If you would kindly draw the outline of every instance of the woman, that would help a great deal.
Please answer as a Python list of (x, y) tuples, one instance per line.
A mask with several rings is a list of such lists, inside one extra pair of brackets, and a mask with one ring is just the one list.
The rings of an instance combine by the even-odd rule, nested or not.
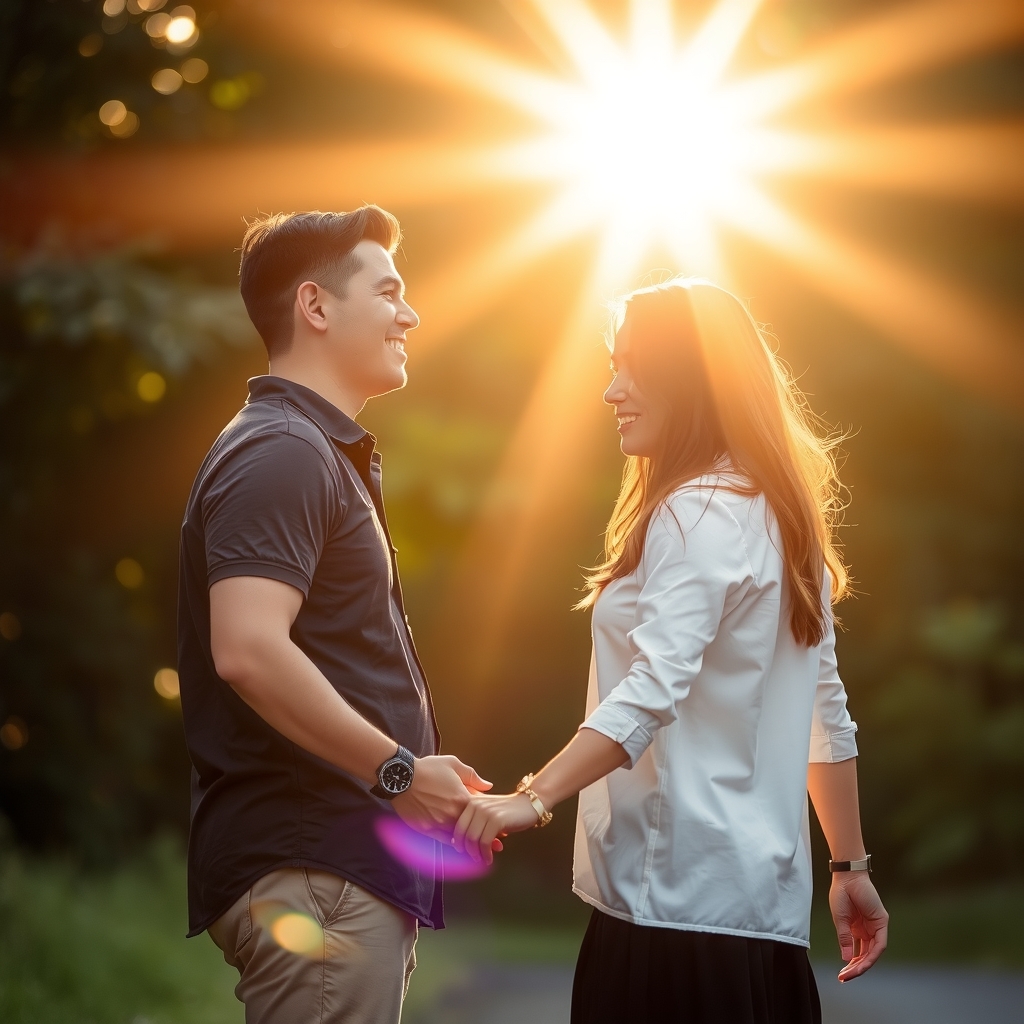
[(798, 1024), (821, 1021), (817, 992), (807, 958), (811, 883), (806, 797), (808, 790), (833, 855), (830, 900), (843, 958), (842, 982), (859, 976), (875, 962), (886, 945), (887, 915), (872, 884), (860, 831), (854, 734), (835, 660), (832, 603), (844, 595), (848, 578), (833, 537), (838, 485), (830, 442), (819, 439), (813, 416), (748, 313), (733, 295), (704, 281), (677, 280), (634, 292), (623, 304), (612, 351), (614, 379), (603, 397), (616, 411), (626, 462), (621, 491), (606, 534), (606, 558), (588, 579), (594, 646), (586, 719), (571, 742), (535, 777), (526, 776), (515, 795), (475, 795), (456, 827), (452, 844), (487, 862), (496, 837), (548, 823), (553, 807), (580, 791), (573, 890), (595, 908), (576, 965), (572, 1018), (575, 1023), (705, 1022)]

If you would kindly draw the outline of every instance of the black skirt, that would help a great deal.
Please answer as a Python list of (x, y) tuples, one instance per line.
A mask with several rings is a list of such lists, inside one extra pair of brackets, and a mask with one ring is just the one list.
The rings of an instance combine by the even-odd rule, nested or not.
[(822, 1024), (819, 997), (805, 948), (784, 942), (638, 925), (594, 911), (582, 944), (574, 977), (571, 1024)]

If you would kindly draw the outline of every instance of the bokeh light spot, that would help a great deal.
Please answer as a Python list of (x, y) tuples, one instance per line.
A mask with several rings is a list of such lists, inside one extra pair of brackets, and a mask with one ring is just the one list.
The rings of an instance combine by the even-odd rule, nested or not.
[(218, 80), (212, 84), (210, 91), (210, 98), (213, 105), (223, 110), (238, 110), (249, 100), (251, 91), (248, 83), (243, 77), (233, 79)]
[(102, 9), (105, 16), (112, 18), (117, 17), (125, 10), (126, 4), (126, 0), (105, 0)]
[(6, 641), (15, 641), (21, 634), (22, 630), (21, 621), (10, 611), (0, 614), (0, 634)]
[(481, 877), (489, 872), (490, 866), (479, 862), (414, 830), (399, 818), (390, 816), (382, 816), (375, 824), (375, 832), (389, 854), (401, 863), (427, 877), (441, 877), (443, 862), (443, 877), (449, 881), (460, 881)]
[(296, 912), (288, 912), (277, 918), (271, 927), (271, 933), (276, 942), (283, 948), (293, 953), (308, 956), (322, 951), (323, 941), (323, 930), (317, 921), (307, 915)]
[(137, 393), (142, 400), (148, 403), (158, 402), (164, 395), (166, 391), (166, 381), (162, 375), (153, 370), (142, 375), (137, 382)]
[(127, 108), (123, 101), (114, 99), (104, 102), (99, 109), (98, 115), (101, 122), (108, 127), (113, 127), (122, 123), (125, 119), (128, 113)]
[(172, 20), (169, 14), (162, 12), (151, 15), (144, 24), (147, 35), (154, 39), (159, 39), (164, 37), (167, 29)]
[(15, 716), (10, 716), (0, 728), (0, 743), (9, 750), (14, 751), (18, 750), (25, 746), (28, 741), (28, 730), (24, 721)]
[(90, 57), (95, 55), (102, 49), (103, 43), (103, 36), (99, 33), (89, 33), (79, 42), (78, 49), (79, 54), (84, 57)]
[(127, 589), (132, 590), (141, 587), (145, 578), (144, 570), (138, 561), (127, 556), (118, 561), (115, 567), (115, 575), (118, 582)]
[(154, 73), (151, 79), (151, 84), (154, 90), (163, 95), (170, 95), (176, 92), (181, 86), (183, 82), (183, 77), (178, 71), (168, 68), (158, 70)]
[(193, 17), (183, 16), (175, 16), (169, 21), (163, 34), (169, 43), (178, 44), (183, 44), (190, 40), (196, 33), (196, 25)]
[(166, 667), (158, 670), (154, 676), (153, 685), (158, 695), (167, 700), (177, 700), (180, 696), (180, 684), (178, 672), (171, 668)]
[(209, 69), (207, 62), (200, 58), (189, 58), (182, 63), (180, 70), (181, 75), (185, 82), (192, 84), (200, 82), (207, 76)]
[(140, 125), (140, 119), (136, 113), (129, 111), (121, 122), (110, 127), (110, 131), (113, 136), (117, 138), (127, 138), (135, 134)]
[(137, 5), (142, 12), (154, 12), (159, 10), (165, 6), (166, 0), (136, 0)]

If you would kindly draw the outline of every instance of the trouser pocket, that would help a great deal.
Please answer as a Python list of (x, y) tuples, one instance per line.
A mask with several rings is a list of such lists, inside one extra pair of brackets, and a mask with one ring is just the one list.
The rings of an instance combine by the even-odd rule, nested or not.
[(303, 872), (310, 899), (317, 911), (320, 924), (325, 927), (329, 926), (341, 916), (351, 889), (350, 883), (345, 879), (330, 872), (306, 867)]

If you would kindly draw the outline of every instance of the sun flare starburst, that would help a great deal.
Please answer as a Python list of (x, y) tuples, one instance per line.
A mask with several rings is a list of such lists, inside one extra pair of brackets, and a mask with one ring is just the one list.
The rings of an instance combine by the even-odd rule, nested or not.
[(69, 162), (26, 155), (6, 179), (8, 225), (29, 235), (43, 224), (85, 225), (114, 218), (128, 236), (160, 235), (173, 245), (193, 247), (236, 242), (240, 219), (260, 209), (349, 208), (368, 199), (401, 213), (485, 201), (515, 211), (541, 190), (534, 212), (445, 258), (415, 282), (421, 353), (478, 320), (538, 265), (548, 266), (574, 240), (587, 246), (589, 265), (553, 318), (550, 353), (509, 444), (465, 559), (471, 576), (458, 613), (471, 620), (481, 666), (493, 659), (518, 585), (583, 470), (592, 436), (602, 360), (594, 351), (600, 299), (629, 287), (655, 262), (737, 285), (736, 253), (789, 273), (958, 384), (1019, 414), (1024, 404), (1024, 359), (1014, 318), (970, 287), (921, 264), (847, 220), (825, 220), (809, 197), (834, 203), (841, 189), (1019, 210), (1023, 204), (1024, 124), (1010, 116), (988, 120), (843, 117), (844, 101), (877, 87), (976, 57), (1024, 40), (1022, 0), (899, 0), (876, 6), (779, 54), (751, 44), (774, 16), (787, 16), (788, 5), (754, 0), (504, 0), (523, 33), (502, 40), (407, 0), (294, 0), (287, 4), (225, 4), (221, 30), (252, 38), (259, 46), (435, 97), (472, 116), (473, 129), (426, 129), (382, 136), (272, 140), (195, 148), (127, 148)]
[(799, 139), (758, 125), (758, 106), (722, 85), (722, 75), (757, 5), (749, 0), (724, 0), (688, 40), (678, 45), (669, 2), (646, 0), (633, 3), (630, 36), (621, 44), (580, 4), (537, 4), (537, 9), (573, 63), (576, 81), (546, 84), (547, 104), (540, 111), (550, 130), (523, 146), (515, 167), (526, 177), (551, 178), (564, 184), (558, 200), (566, 226), (579, 230), (599, 226), (604, 233), (602, 283), (620, 287), (654, 244), (668, 248), (684, 270), (715, 274), (721, 272), (713, 226), (743, 203), (758, 172), (799, 162), (803, 148)]

